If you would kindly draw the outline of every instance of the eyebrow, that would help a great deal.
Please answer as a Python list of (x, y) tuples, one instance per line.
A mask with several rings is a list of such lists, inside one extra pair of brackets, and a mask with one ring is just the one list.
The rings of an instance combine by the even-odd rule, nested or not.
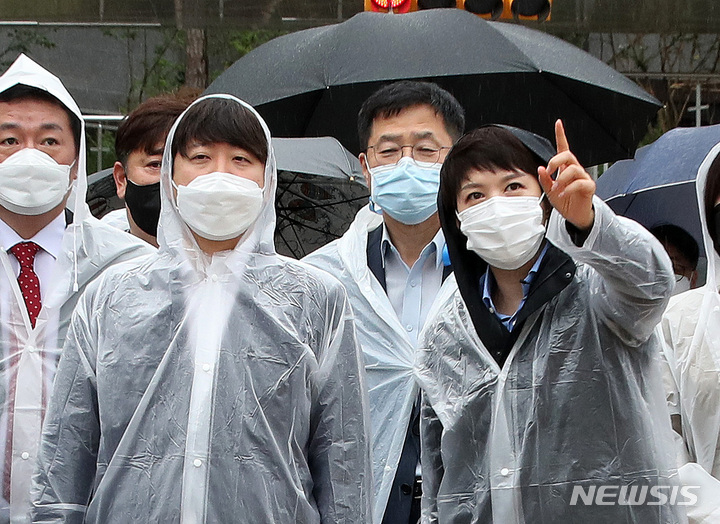
[(164, 148), (161, 147), (161, 148), (151, 150), (149, 154), (151, 156), (158, 155), (162, 155), (164, 152)]
[[(1, 124), (0, 125), (0, 130), (13, 130), (22, 128), (21, 124), (14, 122), (6, 122)], [(44, 123), (40, 125), (40, 130), (53, 130), (62, 131), (63, 127), (56, 123)]]
[[(420, 140), (428, 138), (435, 138), (434, 132), (430, 131), (424, 131), (422, 132), (415, 132), (410, 135), (413, 140)], [(394, 142), (398, 142), (402, 138), (402, 134), (387, 134), (379, 136), (378, 143), (387, 141)]]
[(56, 123), (43, 123), (40, 127), (40, 129), (45, 130), (55, 130), (62, 131), (63, 127), (60, 125)]
[[(526, 176), (533, 176), (521, 171), (514, 171), (514, 172), (503, 175), (501, 179), (504, 183), (505, 182), (521, 177)], [(463, 190), (473, 188), (481, 188), (485, 185), (475, 182), (469, 182), (460, 186), (460, 190)]]

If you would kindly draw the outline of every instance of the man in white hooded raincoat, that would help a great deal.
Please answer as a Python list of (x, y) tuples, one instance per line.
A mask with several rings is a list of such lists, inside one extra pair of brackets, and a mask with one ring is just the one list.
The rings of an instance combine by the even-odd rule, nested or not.
[(303, 260), (337, 276), (348, 291), (355, 317), (358, 336), (365, 358), (370, 404), (374, 492), (373, 522), (377, 524), (416, 524), (419, 517), (419, 389), (412, 372), (418, 336), (430, 308), (451, 270), (443, 261), (444, 240), (437, 214), (437, 191), (442, 160), (464, 129), (464, 112), (453, 96), (433, 83), (401, 81), (380, 88), (365, 101), (358, 117), (358, 135), (365, 150), (359, 156), (371, 195), (371, 205), (361, 209), (344, 236), (311, 254)]
[[(112, 264), (151, 252), (147, 246), (133, 237), (102, 224), (92, 216), (86, 203), (85, 136), (80, 110), (59, 79), (25, 56), (21, 55), (0, 78), (0, 246), (0, 343), (2, 354), (0, 372), (0, 482), (3, 488), (0, 500), (0, 522), (28, 522), (30, 485), (45, 409), (73, 308), (87, 285)], [(33, 258), (20, 261), (27, 246), (32, 246)]]
[(35, 522), (125, 523), (129, 522), (365, 524), (370, 513), (371, 483), (361, 360), (345, 291), (336, 279), (323, 271), (277, 255), (274, 248), (276, 169), (268, 128), (251, 107), (228, 95), (214, 95), (197, 100), (178, 118), (167, 139), (161, 173), (161, 209), (158, 252), (139, 265), (127, 264), (105, 274), (82, 298), (73, 316), (42, 438), (33, 492)]
[(679, 494), (669, 417), (664, 402), (659, 364), (659, 342), (654, 332), (675, 284), (671, 262), (659, 242), (639, 224), (617, 216), (594, 194), (595, 184), (569, 150), (561, 123), (556, 123), (557, 155), (548, 141), (528, 132), (505, 126), (487, 126), (462, 137), (447, 157), (441, 173), (439, 211), (458, 288), (438, 302), (430, 314), (418, 359), (418, 375), (423, 391), (423, 522), (446, 524), (593, 523), (671, 523), (684, 521), (680, 503), (690, 501)]
[(673, 384), (668, 392), (669, 408), (676, 419), (673, 425), (681, 436), (679, 456), (681, 478), (685, 483), (703, 486), (703, 491), (698, 494), (698, 501), (688, 514), (697, 522), (720, 522), (720, 294), (718, 290), (718, 273), (720, 263), (720, 143), (711, 150), (701, 165), (696, 180), (697, 196), (708, 268), (705, 286), (677, 295), (671, 299), (661, 324), (668, 366), (666, 384)]

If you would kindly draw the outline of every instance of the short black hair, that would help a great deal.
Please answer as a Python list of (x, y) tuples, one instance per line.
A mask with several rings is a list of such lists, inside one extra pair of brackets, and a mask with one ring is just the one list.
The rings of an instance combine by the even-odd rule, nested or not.
[(172, 158), (179, 153), (186, 158), (188, 145), (193, 141), (207, 144), (212, 143), (225, 143), (242, 148), (250, 152), (262, 162), (266, 163), (268, 155), (268, 142), (262, 127), (254, 113), (236, 101), (225, 98), (212, 97), (200, 101), (190, 107), (179, 123), (174, 136), (172, 146)]
[(546, 165), (542, 159), (534, 154), (528, 147), (507, 128), (492, 125), (479, 128), (472, 131), (460, 138), (450, 151), (442, 166), (440, 176), (441, 181), (439, 196), (445, 209), (456, 209), (457, 197), (461, 186), (468, 174), (473, 169), (494, 171), (505, 170), (512, 171), (519, 170), (534, 176), (538, 177), (537, 168), (542, 165)]
[(67, 113), (69, 120), (74, 140), (76, 153), (79, 153), (81, 137), (82, 124), (79, 118), (57, 98), (45, 90), (23, 84), (18, 84), (0, 93), (0, 101), (5, 103), (25, 100), (38, 100), (47, 102), (59, 106)]
[(163, 144), (173, 123), (187, 107), (192, 100), (171, 95), (161, 95), (146, 100), (134, 109), (122, 122), (119, 126), (116, 134), (115, 145), (116, 158), (126, 167), (127, 159), (132, 152), (141, 150), (150, 156), (159, 142)]
[(714, 210), (718, 197), (720, 197), (720, 154), (718, 154), (713, 161), (709, 169), (706, 181), (704, 196), (704, 209), (708, 230), (713, 241), (716, 252), (720, 254), (720, 246), (716, 240), (717, 236), (716, 226), (714, 216)]
[(664, 224), (653, 227), (650, 231), (660, 242), (672, 244), (689, 262), (693, 270), (696, 269), (699, 258), (699, 248), (696, 240), (685, 229), (673, 224)]
[(358, 114), (358, 134), (360, 146), (363, 151), (367, 149), (373, 121), (377, 118), (386, 118), (394, 116), (407, 108), (422, 105), (427, 105), (433, 108), (443, 119), (448, 133), (455, 142), (464, 132), (465, 122), (464, 110), (458, 101), (446, 90), (433, 83), (406, 80), (389, 84), (382, 87), (365, 100)]

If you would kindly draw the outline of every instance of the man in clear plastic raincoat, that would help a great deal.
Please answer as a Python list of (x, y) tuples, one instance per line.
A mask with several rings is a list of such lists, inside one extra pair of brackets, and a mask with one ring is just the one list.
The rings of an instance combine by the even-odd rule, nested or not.
[(345, 290), (331, 275), (274, 253), (276, 169), (268, 128), (251, 107), (228, 95), (214, 95), (197, 100), (176, 122), (167, 139), (161, 171), (161, 209), (158, 252), (137, 265), (127, 264), (105, 274), (82, 298), (73, 316), (43, 432), (33, 490), (34, 522), (327, 523), (367, 523), (371, 498), (371, 479), (365, 417), (366, 405), (361, 360)]
[(450, 270), (443, 260), (444, 240), (437, 214), (437, 193), (441, 163), (453, 143), (464, 131), (464, 114), (460, 105), (449, 93), (431, 83), (403, 81), (384, 86), (367, 99), (358, 117), (359, 137), (365, 151), (359, 156), (371, 195), (371, 205), (361, 209), (344, 237), (308, 255), (304, 260), (337, 276), (348, 291), (356, 320), (358, 338), (364, 353), (369, 391), (375, 500), (372, 521), (377, 524), (416, 524), (420, 513), (418, 471), (420, 455), (419, 428), (419, 389), (413, 375), (417, 338), (429, 310)]
[(673, 492), (679, 497), (669, 420), (662, 393), (658, 341), (653, 334), (674, 285), (672, 264), (658, 241), (638, 224), (617, 216), (594, 194), (595, 184), (570, 151), (560, 122), (556, 123), (557, 155), (548, 141), (525, 131), (497, 125), (481, 128), (460, 139), (446, 159), (441, 174), (439, 210), (458, 287), (435, 304), (425, 330), (416, 370), (423, 390), (423, 523), (659, 523), (683, 521), (682, 510), (668, 501)]
[(102, 224), (92, 216), (86, 203), (85, 136), (80, 110), (59, 79), (25, 56), (21, 55), (0, 78), (0, 246), (0, 343), (2, 354), (0, 372), (0, 464), (2, 491), (0, 502), (0, 522), (28, 522), (30, 484), (45, 410), (72, 311), (85, 287), (110, 265), (149, 252), (148, 248), (135, 238)]
[(673, 424), (682, 437), (680, 454), (681, 477), (685, 483), (704, 486), (697, 503), (688, 514), (697, 522), (720, 522), (720, 294), (718, 290), (718, 272), (720, 265), (720, 147), (718, 143), (708, 155), (699, 169), (696, 184), (707, 264), (707, 276), (705, 285), (678, 295), (672, 298), (664, 315), (661, 325), (668, 367), (667, 383), (673, 384), (668, 393), (670, 411), (677, 418)]

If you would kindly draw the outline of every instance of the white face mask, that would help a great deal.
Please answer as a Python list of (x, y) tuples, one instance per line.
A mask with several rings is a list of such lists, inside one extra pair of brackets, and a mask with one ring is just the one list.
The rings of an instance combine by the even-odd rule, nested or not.
[(468, 239), (467, 248), (475, 252), (485, 261), (492, 266), (500, 269), (509, 270), (517, 269), (532, 259), (542, 244), (545, 234), (545, 227), (543, 223), (543, 211), (538, 197), (513, 197), (497, 196), (457, 213), (460, 224), (460, 229)]
[(209, 174), (198, 176), (186, 186), (179, 186), (172, 182), (177, 192), (177, 205), (180, 216), (193, 231), (202, 237), (210, 240), (221, 241), (238, 237), (248, 229), (258, 218), (263, 205), (263, 191), (256, 182), (228, 173), (214, 172)]
[(67, 194), (71, 186), (70, 175), (72, 165), (60, 165), (51, 157), (45, 153), (36, 149), (24, 148), (9, 156), (4, 162), (0, 163), (0, 204), (11, 212), (23, 215), (39, 215), (48, 211), (59, 205)]
[(691, 283), (689, 277), (683, 276), (678, 280), (676, 280), (673, 292), (672, 294), (675, 295), (687, 291), (691, 289)]

